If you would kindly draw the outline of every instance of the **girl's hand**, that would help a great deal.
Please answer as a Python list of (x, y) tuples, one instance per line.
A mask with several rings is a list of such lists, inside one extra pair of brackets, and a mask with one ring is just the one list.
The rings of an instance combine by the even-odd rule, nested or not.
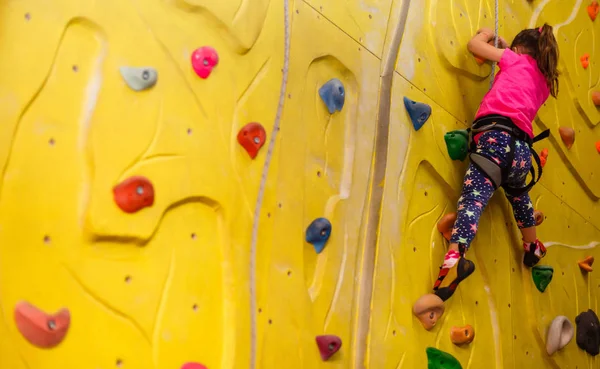
[(498, 37), (498, 48), (503, 49), (509, 48), (510, 46), (503, 37)]
[(482, 27), (475, 33), (478, 34), (482, 33), (487, 35), (488, 37), (488, 39), (494, 38), (495, 34), (494, 31), (489, 28), (485, 27)]

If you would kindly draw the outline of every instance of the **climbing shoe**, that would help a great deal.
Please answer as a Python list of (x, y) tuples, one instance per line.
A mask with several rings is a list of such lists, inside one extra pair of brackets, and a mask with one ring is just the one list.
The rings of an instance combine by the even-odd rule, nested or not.
[(434, 293), (444, 301), (450, 298), (453, 294), (458, 286), (458, 284), (474, 272), (475, 266), (473, 262), (461, 256), (454, 266), (450, 268), (446, 268), (440, 267), (438, 278), (434, 285)]
[(546, 249), (544, 245), (538, 240), (534, 241), (536, 242), (530, 243), (524, 243), (523, 245), (525, 252), (523, 260), (524, 265), (528, 267), (532, 267), (536, 265), (546, 254)]

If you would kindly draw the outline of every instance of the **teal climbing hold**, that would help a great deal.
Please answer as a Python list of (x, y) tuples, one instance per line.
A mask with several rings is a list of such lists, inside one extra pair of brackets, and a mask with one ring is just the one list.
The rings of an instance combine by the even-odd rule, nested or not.
[(428, 347), (426, 350), (428, 361), (428, 369), (463, 369), (459, 361), (451, 355), (447, 353), (432, 347)]
[(339, 79), (335, 78), (330, 80), (322, 86), (319, 90), (319, 94), (321, 98), (327, 107), (330, 114), (332, 114), (336, 111), (341, 111), (344, 105), (345, 99), (345, 89), (342, 82)]
[(452, 160), (458, 160), (463, 161), (467, 157), (468, 151), (468, 141), (469, 135), (466, 130), (455, 130), (445, 134), (444, 137), (449, 155)]
[(156, 69), (149, 67), (129, 67), (125, 66), (120, 68), (120, 72), (127, 85), (132, 89), (136, 91), (140, 91), (151, 88), (156, 84), (158, 76)]
[(307, 228), (305, 237), (307, 242), (312, 244), (315, 249), (316, 253), (321, 253), (323, 250), (330, 236), (332, 230), (332, 226), (329, 220), (325, 218), (317, 218)]
[(423, 126), (430, 116), (432, 112), (432, 110), (430, 106), (426, 104), (414, 101), (404, 96), (404, 101), (405, 107), (408, 112), (413, 125), (415, 130), (417, 131)]
[(543, 293), (551, 282), (553, 275), (553, 267), (546, 265), (539, 265), (532, 268), (532, 275), (534, 283), (539, 291)]

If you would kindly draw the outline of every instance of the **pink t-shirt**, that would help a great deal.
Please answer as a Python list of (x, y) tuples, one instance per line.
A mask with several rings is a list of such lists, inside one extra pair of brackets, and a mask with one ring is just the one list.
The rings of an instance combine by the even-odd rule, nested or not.
[(544, 76), (539, 69), (534, 58), (525, 54), (518, 54), (507, 48), (504, 52), (498, 64), (500, 70), (496, 76), (491, 90), (487, 93), (481, 103), (475, 119), (488, 115), (497, 114), (508, 117), (521, 129), (533, 138), (532, 123), (539, 109), (549, 96), (550, 91)]

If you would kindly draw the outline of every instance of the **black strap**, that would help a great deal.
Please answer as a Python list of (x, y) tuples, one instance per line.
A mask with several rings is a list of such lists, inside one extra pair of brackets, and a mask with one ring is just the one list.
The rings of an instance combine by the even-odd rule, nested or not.
[[(498, 115), (489, 115), (478, 119), (474, 121), (472, 127), (467, 130), (470, 136), (470, 152), (477, 152), (474, 135), (490, 130), (498, 130), (508, 132), (512, 137), (509, 154), (507, 158), (507, 167), (501, 168), (502, 183), (501, 185), (507, 193), (513, 196), (518, 196), (528, 191), (541, 179), (542, 173), (542, 168), (540, 159), (537, 153), (532, 147), (534, 143), (549, 137), (550, 130), (548, 129), (535, 136), (533, 139), (527, 134), (513, 123), (511, 119)], [(511, 187), (507, 185), (508, 176), (514, 159), (516, 139), (526, 142), (537, 166), (537, 179), (536, 172), (532, 163), (530, 170), (532, 177), (531, 181), (524, 187), (520, 188)]]

